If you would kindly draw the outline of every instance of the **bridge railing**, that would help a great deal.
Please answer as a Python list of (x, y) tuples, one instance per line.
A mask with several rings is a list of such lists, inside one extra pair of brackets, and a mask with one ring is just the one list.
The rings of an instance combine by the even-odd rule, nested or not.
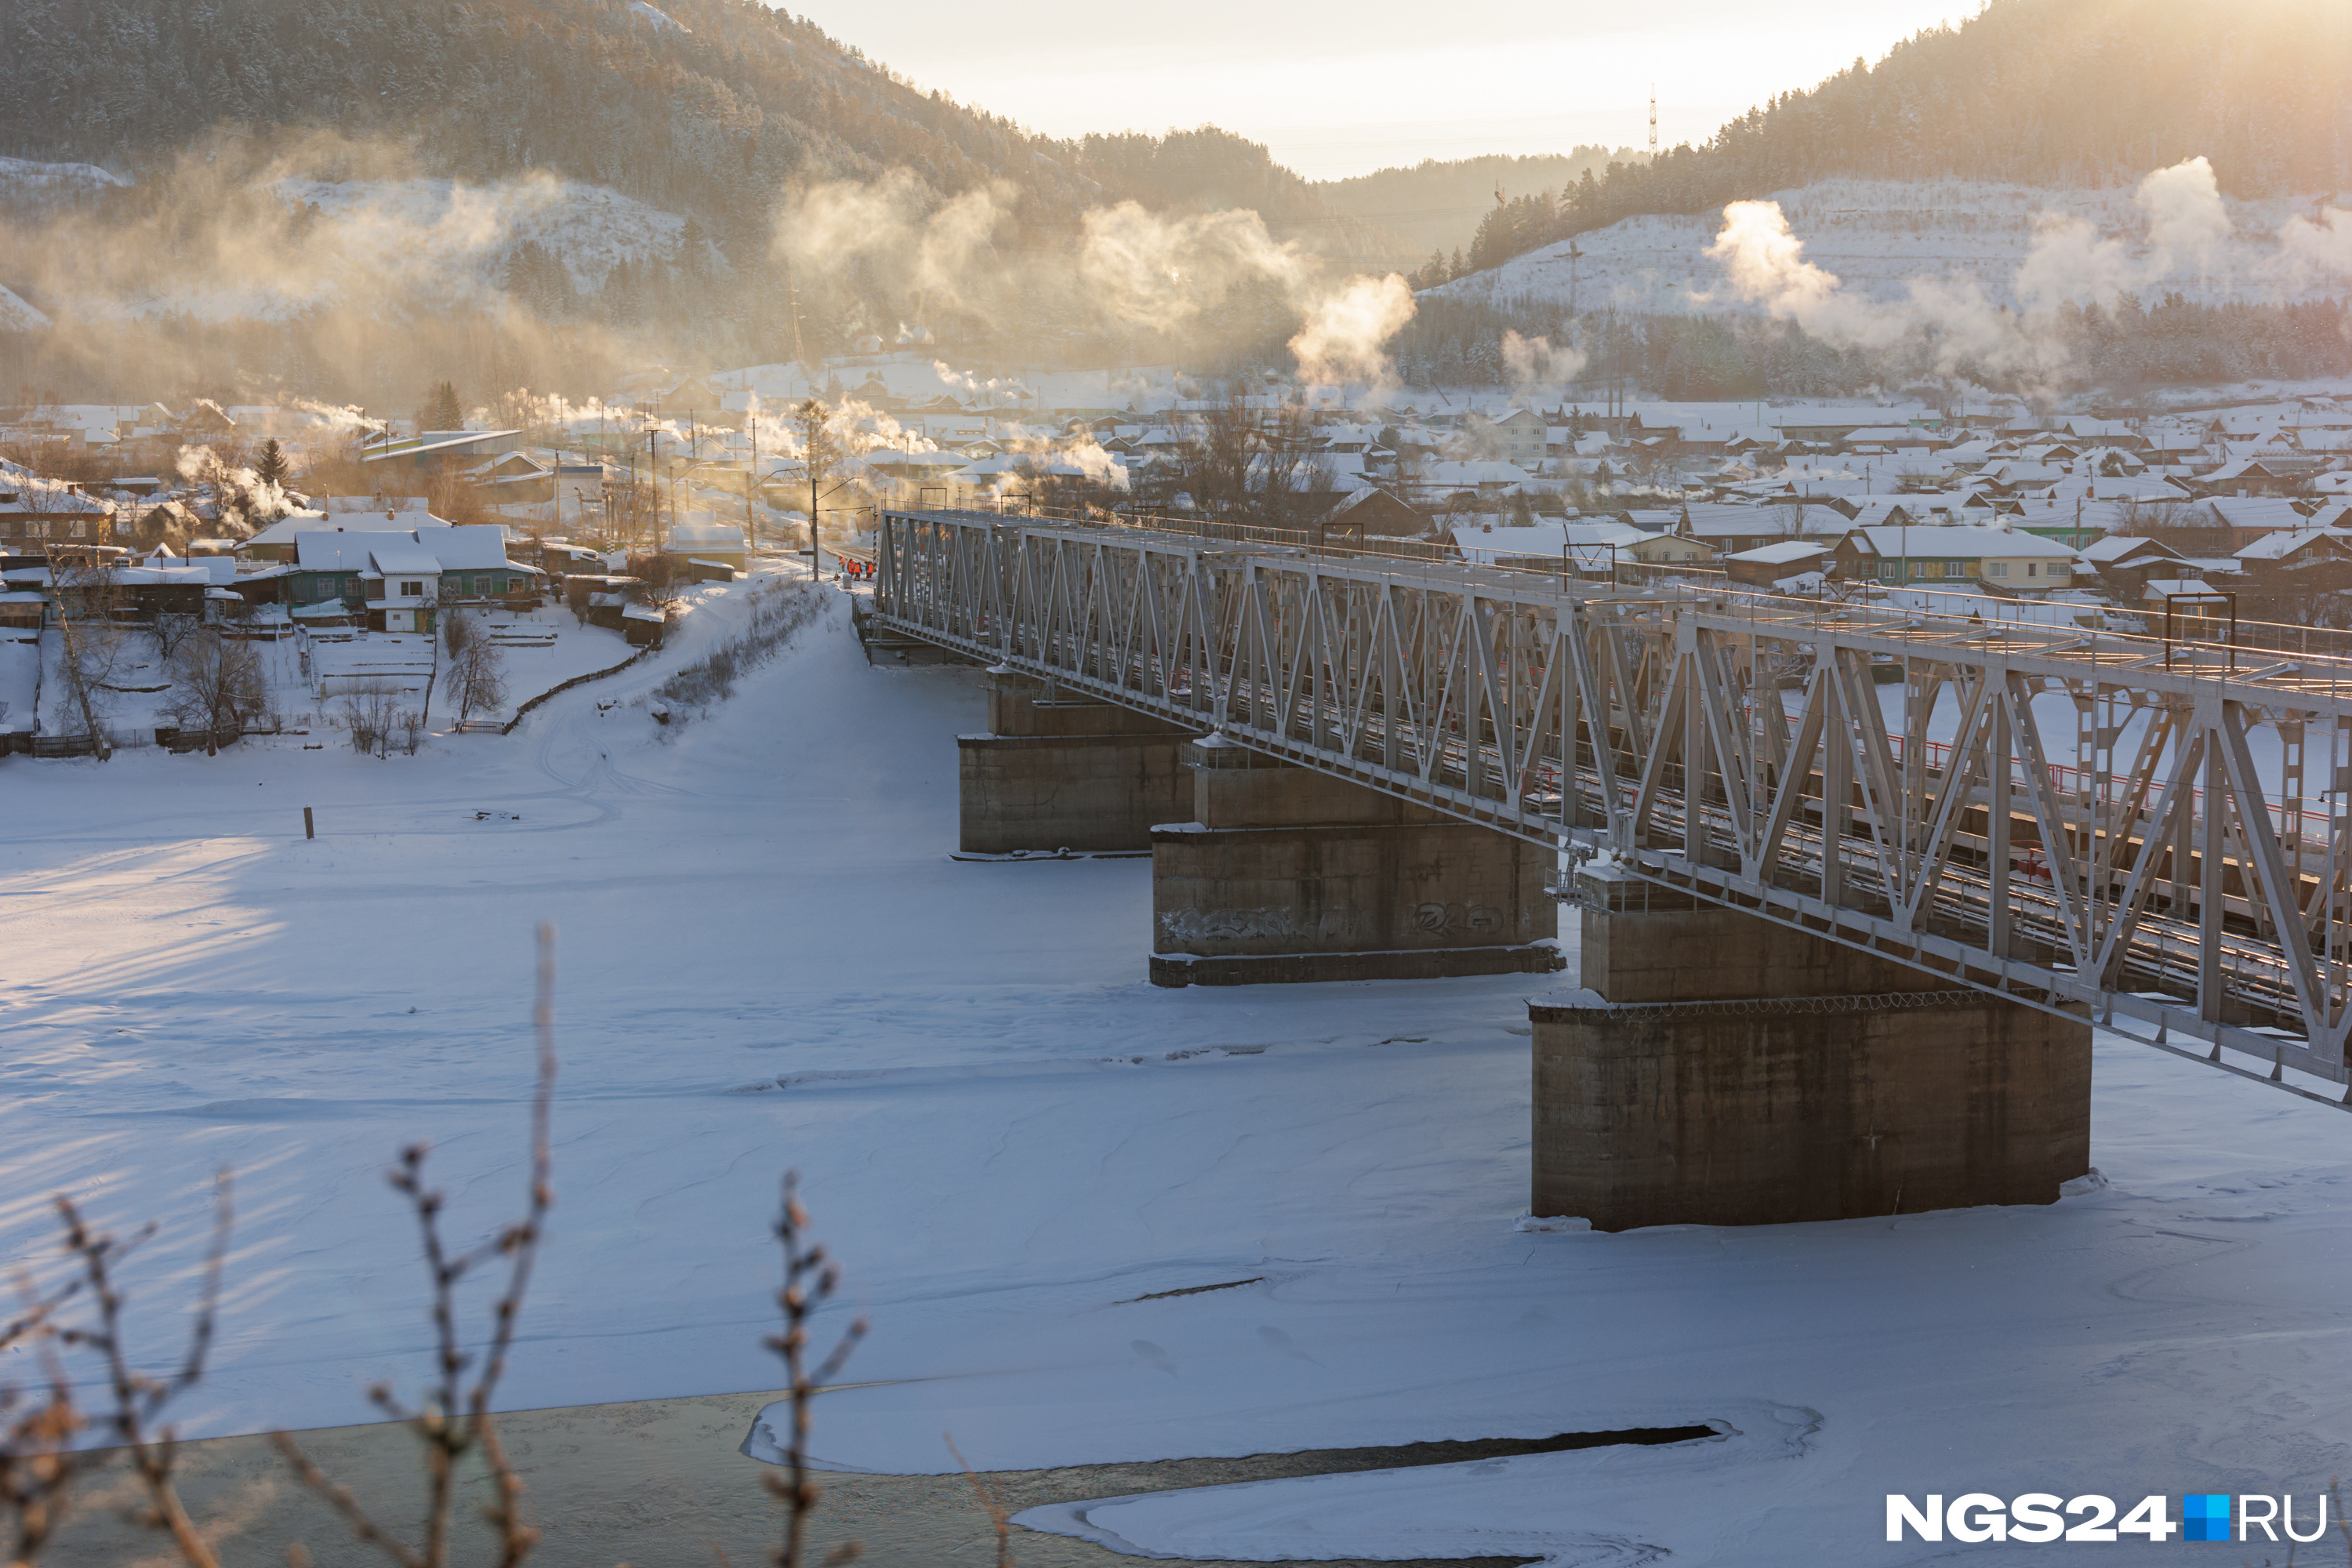
[[(1613, 585), (1619, 588), (1681, 589), (1779, 614), (1815, 609), (1848, 617), (1875, 610), (1889, 622), (1923, 621), (1957, 630), (1974, 626), (2084, 629), (2146, 643), (2155, 653), (2193, 658), (2199, 649), (2214, 649), (2232, 673), (2240, 655), (2261, 654), (2340, 664), (2347, 685), (2352, 685), (2352, 629), (2240, 618), (2222, 636), (2162, 635), (2157, 612), (2068, 600), (2032, 599), (1963, 589), (1906, 585), (1890, 589), (1866, 580), (1839, 584), (1820, 595), (1790, 594), (1734, 581), (1722, 567), (1641, 562), (1620, 553), (1613, 563)], [(1007, 521), (1141, 531), (1355, 561), (1406, 563), (1499, 573), (1535, 583), (1578, 579), (1588, 589), (1596, 570), (1589, 555), (1572, 554), (1564, 565), (1522, 563), (1524, 560), (1473, 564), (1451, 543), (1326, 530), (1288, 529), (1155, 512), (1119, 512), (1098, 509), (1028, 508), (989, 514)], [(2136, 618), (2143, 628), (2136, 633), (2109, 623), (2115, 615)]]

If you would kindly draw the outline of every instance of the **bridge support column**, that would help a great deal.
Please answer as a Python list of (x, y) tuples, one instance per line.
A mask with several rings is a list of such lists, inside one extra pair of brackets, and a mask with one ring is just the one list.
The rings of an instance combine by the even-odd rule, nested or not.
[(989, 733), (959, 736), (961, 853), (996, 855), (1057, 850), (1149, 852), (1153, 825), (1184, 816), (1191, 811), (1191, 780), (1180, 754), (1192, 731), (1111, 704), (1049, 689), (1041, 680), (1001, 668), (988, 671)]
[(1533, 1214), (1583, 1216), (1602, 1231), (1666, 1224), (1748, 1225), (1871, 1216), (1980, 1205), (2048, 1204), (2089, 1167), (2090, 1025), (2085, 1021), (1948, 986), (1940, 978), (1734, 910), (1696, 905), (1638, 882), (1587, 871), (1581, 882), (1582, 988), (1530, 1007), (1533, 1038)]
[(1553, 852), (1317, 772), (1283, 763), (1213, 738), (1189, 747), (1195, 818), (1152, 830), (1154, 941), (1150, 979), (1164, 986), (1434, 977), (1557, 970), (1558, 905), (1549, 889)]

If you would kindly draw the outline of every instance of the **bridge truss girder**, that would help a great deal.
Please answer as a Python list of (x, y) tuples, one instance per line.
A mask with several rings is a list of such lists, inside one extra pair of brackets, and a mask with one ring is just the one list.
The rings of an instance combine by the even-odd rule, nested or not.
[[(1520, 573), (1361, 561), (1203, 542), (1176, 533), (949, 513), (885, 513), (876, 609), (886, 626), (1146, 712), (1216, 730), (1255, 749), (1574, 854), (1608, 853), (1634, 876), (2040, 1006), (2088, 1003), (2102, 1022), (2156, 1046), (2248, 1073), (2226, 1050), (2345, 1083), (2352, 961), (2352, 672), (2320, 658), (2243, 672), (2164, 657), (2146, 639), (2005, 623), (1992, 627), (1770, 595), (1632, 595)], [(2305, 797), (2306, 759), (2316, 757), (2329, 787)]]

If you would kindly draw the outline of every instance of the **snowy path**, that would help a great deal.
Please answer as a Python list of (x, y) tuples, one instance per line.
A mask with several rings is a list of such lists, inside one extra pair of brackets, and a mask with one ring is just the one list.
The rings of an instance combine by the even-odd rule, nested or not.
[[(238, 1172), (241, 1238), (223, 1342), (198, 1403), (211, 1432), (361, 1419), (366, 1383), (422, 1371), (421, 1292), (407, 1226), (380, 1174), (402, 1142), (427, 1135), (462, 1227), (502, 1218), (519, 1194), (532, 922), (561, 926), (559, 1204), (508, 1399), (538, 1406), (772, 1386), (764, 1355), (774, 1179), (793, 1164), (875, 1331), (818, 1428), (829, 1461), (870, 1469), (948, 1469), (942, 1428), (983, 1468), (1721, 1420), (1738, 1436), (1690, 1448), (1580, 1451), (1410, 1473), (1289, 1480), (1094, 1508), (1091, 1526), (1157, 1552), (1262, 1557), (1557, 1551), (1559, 1562), (1896, 1563), (1948, 1549), (1883, 1543), (1885, 1491), (2311, 1491), (2352, 1467), (2343, 1259), (2352, 1238), (2352, 1124), (2336, 1112), (2118, 1044), (2100, 1047), (2094, 1157), (2114, 1187), (2046, 1209), (1986, 1210), (1759, 1230), (1525, 1236), (1528, 978), (1167, 993), (1144, 984), (1148, 864), (954, 865), (956, 731), (980, 727), (979, 687), (968, 671), (866, 668), (837, 608), (833, 624), (680, 734), (622, 706), (677, 667), (670, 657), (554, 701), (512, 737), (467, 736), (415, 760), (248, 745), (214, 759), (123, 753), (110, 763), (0, 763), (0, 1256), (47, 1258), (46, 1193), (66, 1188), (115, 1223), (159, 1214), (171, 1227), (133, 1283), (159, 1347), (217, 1163)], [(1255, 1278), (1248, 1287), (1144, 1303), (1145, 1293)]]

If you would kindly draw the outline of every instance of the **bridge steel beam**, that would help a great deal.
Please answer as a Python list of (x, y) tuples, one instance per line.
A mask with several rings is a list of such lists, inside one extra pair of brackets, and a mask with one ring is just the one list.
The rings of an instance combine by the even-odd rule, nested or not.
[(1601, 855), (1633, 879), (1932, 974), (1946, 985), (2109, 1026), (2158, 1047), (2322, 1098), (2283, 1079), (2286, 1068), (2345, 1084), (2352, 913), (2352, 643), (2319, 631), (2262, 653), (2021, 618), (1976, 617), (1726, 588), (1622, 590), (1532, 574), (1210, 540), (1161, 530), (959, 513), (886, 512), (881, 526), (876, 616), (891, 631), (1003, 666), (1574, 858)]

